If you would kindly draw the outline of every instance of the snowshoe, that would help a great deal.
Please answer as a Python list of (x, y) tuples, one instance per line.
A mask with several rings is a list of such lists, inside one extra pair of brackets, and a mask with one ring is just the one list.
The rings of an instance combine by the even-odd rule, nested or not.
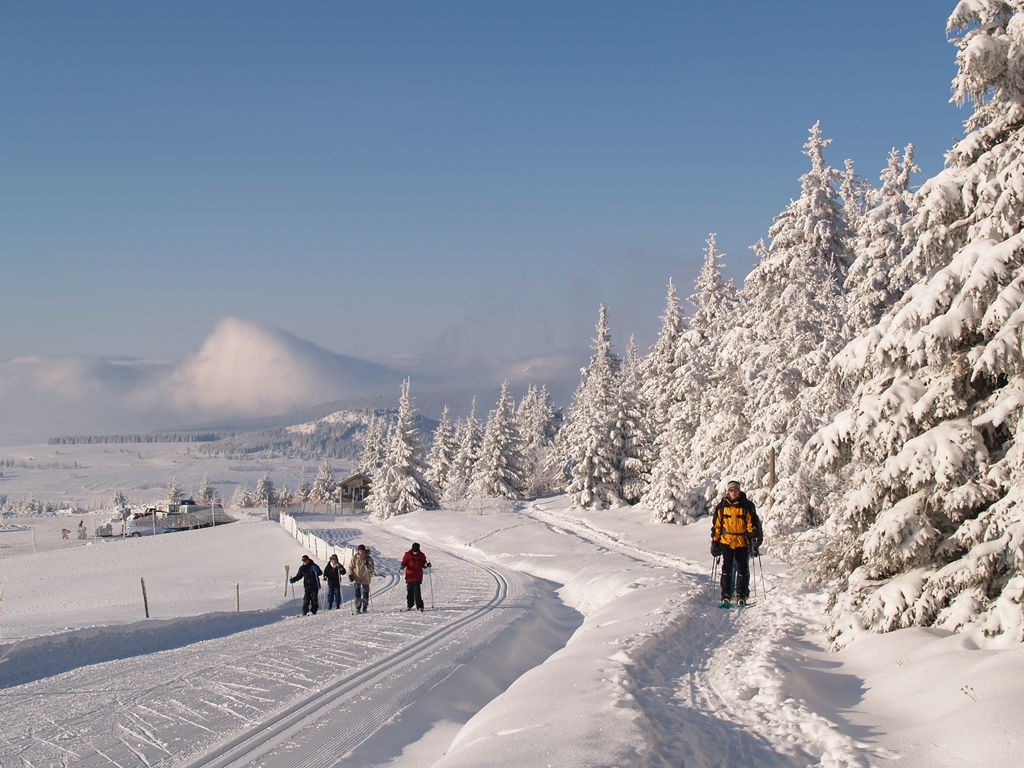
[(720, 602), (719, 606), (720, 608), (727, 609), (731, 608), (732, 605), (730, 600), (726, 599), (724, 599)]

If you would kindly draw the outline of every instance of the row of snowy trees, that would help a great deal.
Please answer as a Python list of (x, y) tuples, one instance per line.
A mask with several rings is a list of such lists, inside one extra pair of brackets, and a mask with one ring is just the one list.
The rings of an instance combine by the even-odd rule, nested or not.
[(556, 426), (556, 415), (546, 388), (530, 387), (517, 408), (506, 383), (502, 386), (498, 401), (483, 426), (477, 418), (475, 399), (467, 418), (452, 425), (447, 405), (443, 411), (429, 450), (425, 452), (420, 432), (416, 426), (409, 381), (402, 384), (397, 420), (389, 426), (376, 419), (371, 421), (366, 433), (360, 469), (373, 479), (367, 506), (376, 517), (385, 518), (424, 508), (435, 508), (441, 501), (460, 503), (471, 497), (496, 497), (519, 499), (533, 496), (550, 486), (549, 458)]
[[(265, 507), (269, 505), (288, 506), (299, 503), (328, 504), (340, 503), (340, 485), (336, 478), (330, 461), (326, 459), (320, 463), (316, 477), (312, 483), (308, 479), (304, 467), (300, 471), (297, 488), (293, 492), (286, 484), (278, 487), (274, 482), (269, 472), (262, 472), (253, 490), (241, 485), (235, 492), (231, 501), (234, 506), (242, 508)], [(200, 504), (210, 504), (221, 499), (209, 476), (204, 476), (202, 483), (192, 498)], [(172, 476), (169, 480), (166, 492), (168, 501), (176, 504), (187, 497), (185, 491), (178, 479)], [(114, 493), (113, 506), (119, 509), (128, 507), (130, 503), (125, 491), (119, 490)]]
[(244, 487), (240, 487), (234, 496), (234, 505), (242, 507), (290, 506), (296, 504), (307, 503), (325, 505), (337, 504), (341, 502), (341, 486), (336, 477), (330, 460), (324, 459), (319, 466), (315, 479), (311, 483), (304, 468), (300, 469), (297, 487), (293, 492), (287, 485), (277, 487), (268, 472), (264, 472), (258, 480), (255, 489), (251, 491)]
[[(958, 49), (954, 99), (975, 105), (966, 136), (949, 151), (946, 169), (912, 194), (913, 146), (891, 153), (877, 189), (863, 183), (848, 160), (844, 172), (827, 165), (820, 125), (813, 126), (804, 149), (811, 167), (801, 179), (801, 194), (776, 217), (765, 242), (755, 245), (758, 261), (740, 289), (722, 277), (722, 257), (711, 235), (691, 300), (695, 312), (684, 318), (671, 283), (658, 340), (642, 359), (632, 348), (623, 362), (612, 351), (606, 309), (600, 309), (592, 356), (557, 442), (565, 489), (579, 506), (609, 506), (643, 500), (657, 521), (687, 522), (705, 513), (725, 478), (740, 478), (761, 505), (769, 532), (781, 552), (814, 557), (819, 577), (832, 585), (832, 634), (839, 643), (861, 629), (884, 630), (917, 624), (957, 629), (982, 625), (987, 633), (1024, 639), (1024, 532), (1021, 431), (1024, 396), (1024, 1), (972, 0), (958, 4), (948, 23)], [(777, 457), (778, 485), (770, 485), (772, 457)]]

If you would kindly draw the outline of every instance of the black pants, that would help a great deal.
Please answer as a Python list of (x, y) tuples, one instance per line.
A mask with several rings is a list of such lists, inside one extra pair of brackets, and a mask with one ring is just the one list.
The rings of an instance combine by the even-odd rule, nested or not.
[(733, 549), (723, 546), (722, 552), (723, 558), (721, 576), (721, 589), (722, 599), (730, 599), (733, 594), (733, 572), (734, 564), (736, 577), (735, 590), (735, 597), (745, 600), (749, 597), (749, 551), (747, 547)]
[(414, 606), (420, 610), (423, 610), (424, 606), (421, 591), (422, 582), (407, 582), (407, 605), (410, 610)]
[(363, 585), (358, 582), (354, 582), (354, 607), (355, 611), (365, 613), (367, 610), (369, 599), (369, 585)]
[(302, 614), (305, 615), (310, 612), (315, 615), (319, 608), (318, 593), (318, 589), (305, 589), (303, 596)]

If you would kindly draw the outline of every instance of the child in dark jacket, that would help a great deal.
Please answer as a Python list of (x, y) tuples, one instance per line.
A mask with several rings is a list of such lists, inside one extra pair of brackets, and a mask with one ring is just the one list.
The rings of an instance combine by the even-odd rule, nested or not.
[(327, 565), (324, 570), (324, 577), (328, 584), (327, 609), (340, 608), (343, 601), (342, 597), (340, 577), (346, 574), (346, 569), (339, 561), (337, 554), (332, 554)]

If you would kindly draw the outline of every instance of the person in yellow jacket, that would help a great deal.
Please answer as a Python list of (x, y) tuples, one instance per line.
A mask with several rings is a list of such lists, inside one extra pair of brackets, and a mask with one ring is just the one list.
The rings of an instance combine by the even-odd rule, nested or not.
[[(749, 555), (756, 556), (763, 537), (761, 526), (755, 507), (742, 490), (739, 481), (729, 480), (726, 494), (716, 507), (713, 514), (711, 554), (715, 557), (722, 556), (721, 583), (722, 607), (729, 607), (734, 596), (740, 606), (745, 606), (749, 596)], [(735, 596), (733, 592), (733, 571), (735, 567)]]

